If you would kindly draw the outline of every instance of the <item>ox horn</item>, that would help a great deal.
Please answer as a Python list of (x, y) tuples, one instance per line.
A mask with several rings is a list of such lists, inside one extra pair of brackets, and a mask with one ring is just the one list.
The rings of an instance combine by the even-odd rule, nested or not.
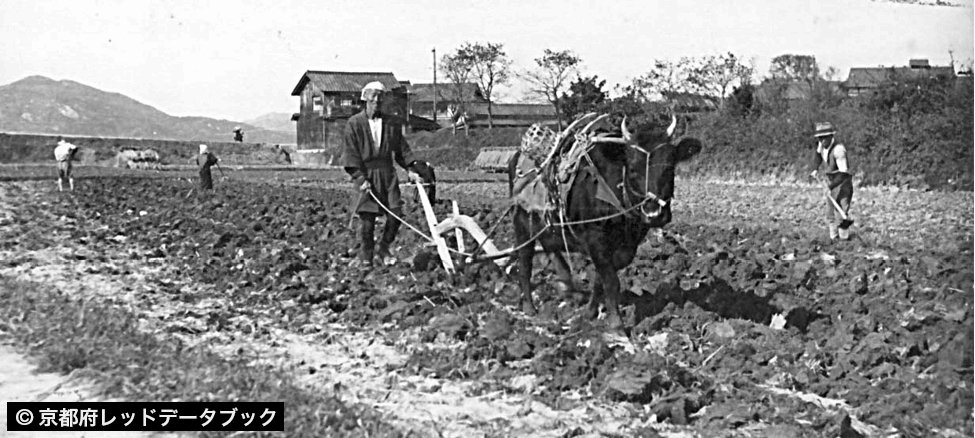
[(628, 143), (630, 142), (632, 138), (632, 134), (630, 132), (627, 127), (626, 121), (626, 117), (624, 115), (624, 119), (621, 123), (621, 128), (623, 139)]
[(677, 124), (677, 120), (675, 115), (672, 114), (672, 121), (670, 125), (668, 127), (666, 131), (667, 136), (670, 137), (672, 136), (675, 130)]

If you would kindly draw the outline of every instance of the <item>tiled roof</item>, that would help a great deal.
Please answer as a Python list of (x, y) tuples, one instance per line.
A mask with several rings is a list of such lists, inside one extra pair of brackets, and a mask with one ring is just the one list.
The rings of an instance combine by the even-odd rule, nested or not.
[(902, 67), (886, 67), (864, 68), (857, 67), (851, 68), (847, 79), (843, 85), (848, 88), (875, 88), (886, 82), (896, 79), (913, 79), (929, 77), (952, 77), (955, 75), (952, 67), (943, 67), (918, 68)]
[(377, 81), (382, 83), (389, 91), (403, 87), (391, 72), (340, 72), (318, 71), (309, 70), (305, 72), (290, 95), (296, 96), (300, 95), (305, 86), (310, 82), (317, 88), (325, 92), (359, 92), (369, 82)]
[(719, 100), (713, 97), (699, 94), (689, 93), (664, 93), (666, 101), (676, 106), (678, 110), (701, 109), (715, 110), (719, 108)]
[[(512, 104), (496, 103), (492, 105), (491, 111), (493, 116), (524, 116), (547, 117), (556, 117), (555, 109), (553, 105), (549, 104)], [(473, 115), (488, 115), (487, 103), (477, 103), (470, 106), (468, 112)]]
[[(756, 87), (755, 96), (760, 99), (768, 99), (774, 96), (779, 96), (784, 99), (789, 100), (800, 100), (812, 98), (813, 85), (803, 80), (783, 80), (771, 79), (765, 81)], [(839, 92), (840, 82), (834, 81), (824, 82), (831, 92)]]
[[(433, 102), (433, 83), (418, 83), (412, 85), (411, 95), (411, 100), (415, 102)], [(455, 92), (457, 84), (449, 83), (438, 83), (436, 88), (437, 90), (437, 98), (438, 102), (445, 102), (449, 100), (454, 100)], [(470, 102), (484, 101), (481, 91), (478, 85), (474, 83), (465, 83), (461, 85), (466, 100)]]

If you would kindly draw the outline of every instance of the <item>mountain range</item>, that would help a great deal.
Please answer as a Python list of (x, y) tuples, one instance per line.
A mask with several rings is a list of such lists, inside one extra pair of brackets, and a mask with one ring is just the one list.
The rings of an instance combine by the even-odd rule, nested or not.
[[(103, 91), (71, 80), (55, 80), (42, 76), (31, 76), (0, 87), (0, 132), (75, 135), (110, 137), (204, 141), (232, 141), (234, 128), (243, 128), (246, 142), (288, 144), (295, 142), (295, 132), (290, 120), (290, 114), (272, 113), (257, 118), (248, 123), (202, 117), (175, 117), (121, 94)], [(280, 123), (283, 114), (288, 124)]]

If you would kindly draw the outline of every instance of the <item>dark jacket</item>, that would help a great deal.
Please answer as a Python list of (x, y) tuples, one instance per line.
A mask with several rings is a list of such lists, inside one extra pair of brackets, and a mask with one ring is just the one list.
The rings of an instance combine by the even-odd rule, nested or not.
[[(339, 163), (351, 175), (356, 191), (367, 179), (372, 185), (374, 195), (390, 209), (395, 211), (401, 207), (401, 196), (398, 179), (393, 164), (395, 162), (408, 171), (414, 160), (412, 152), (403, 135), (403, 122), (397, 116), (382, 114), (382, 132), (380, 145), (375, 146), (368, 119), (364, 111), (349, 118), (345, 131), (342, 154)], [(384, 212), (369, 195), (359, 197), (359, 204), (354, 207), (357, 212), (382, 213)]]

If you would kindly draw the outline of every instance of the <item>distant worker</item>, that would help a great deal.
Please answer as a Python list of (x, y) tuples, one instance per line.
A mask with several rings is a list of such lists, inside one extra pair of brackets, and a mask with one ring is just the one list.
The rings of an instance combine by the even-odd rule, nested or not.
[(241, 127), (237, 126), (234, 130), (234, 140), (237, 142), (242, 142), (243, 140), (243, 131)]
[[(813, 162), (813, 169), (810, 175), (814, 179), (818, 179), (820, 166), (825, 163), (826, 167), (825, 177), (828, 190), (826, 194), (826, 218), (828, 222), (829, 237), (833, 240), (837, 239), (850, 240), (849, 228), (853, 222), (848, 216), (853, 194), (853, 185), (847, 148), (842, 144), (837, 143), (834, 137), (836, 131), (830, 122), (822, 122), (815, 125), (815, 137), (817, 141), (817, 147)], [(842, 220), (837, 222), (837, 216)]]
[(57, 163), (58, 183), (59, 192), (63, 190), (63, 181), (68, 180), (70, 190), (73, 191), (74, 187), (72, 174), (72, 162), (78, 150), (76, 145), (66, 142), (62, 137), (58, 137), (58, 143), (54, 150), (54, 155)]
[[(351, 177), (357, 193), (353, 209), (361, 218), (360, 247), (359, 259), (356, 264), (365, 267), (372, 266), (374, 256), (378, 256), (385, 265), (396, 263), (390, 252), (390, 247), (396, 237), (400, 224), (394, 215), (402, 217), (402, 204), (398, 178), (393, 165), (394, 161), (408, 171), (409, 179), (414, 180), (419, 178), (413, 171), (414, 161), (411, 150), (403, 135), (403, 123), (399, 118), (382, 112), (386, 89), (380, 82), (371, 82), (362, 89), (361, 98), (365, 103), (365, 110), (349, 118), (345, 132), (343, 148), (340, 163)], [(376, 219), (383, 214), (387, 215), (384, 230), (376, 253), (374, 233)]]
[(213, 189), (213, 184), (211, 172), (211, 167), (217, 164), (219, 160), (217, 157), (208, 151), (208, 146), (202, 143), (199, 147), (199, 153), (196, 158), (196, 163), (199, 168), (200, 186), (201, 190), (209, 190)]

